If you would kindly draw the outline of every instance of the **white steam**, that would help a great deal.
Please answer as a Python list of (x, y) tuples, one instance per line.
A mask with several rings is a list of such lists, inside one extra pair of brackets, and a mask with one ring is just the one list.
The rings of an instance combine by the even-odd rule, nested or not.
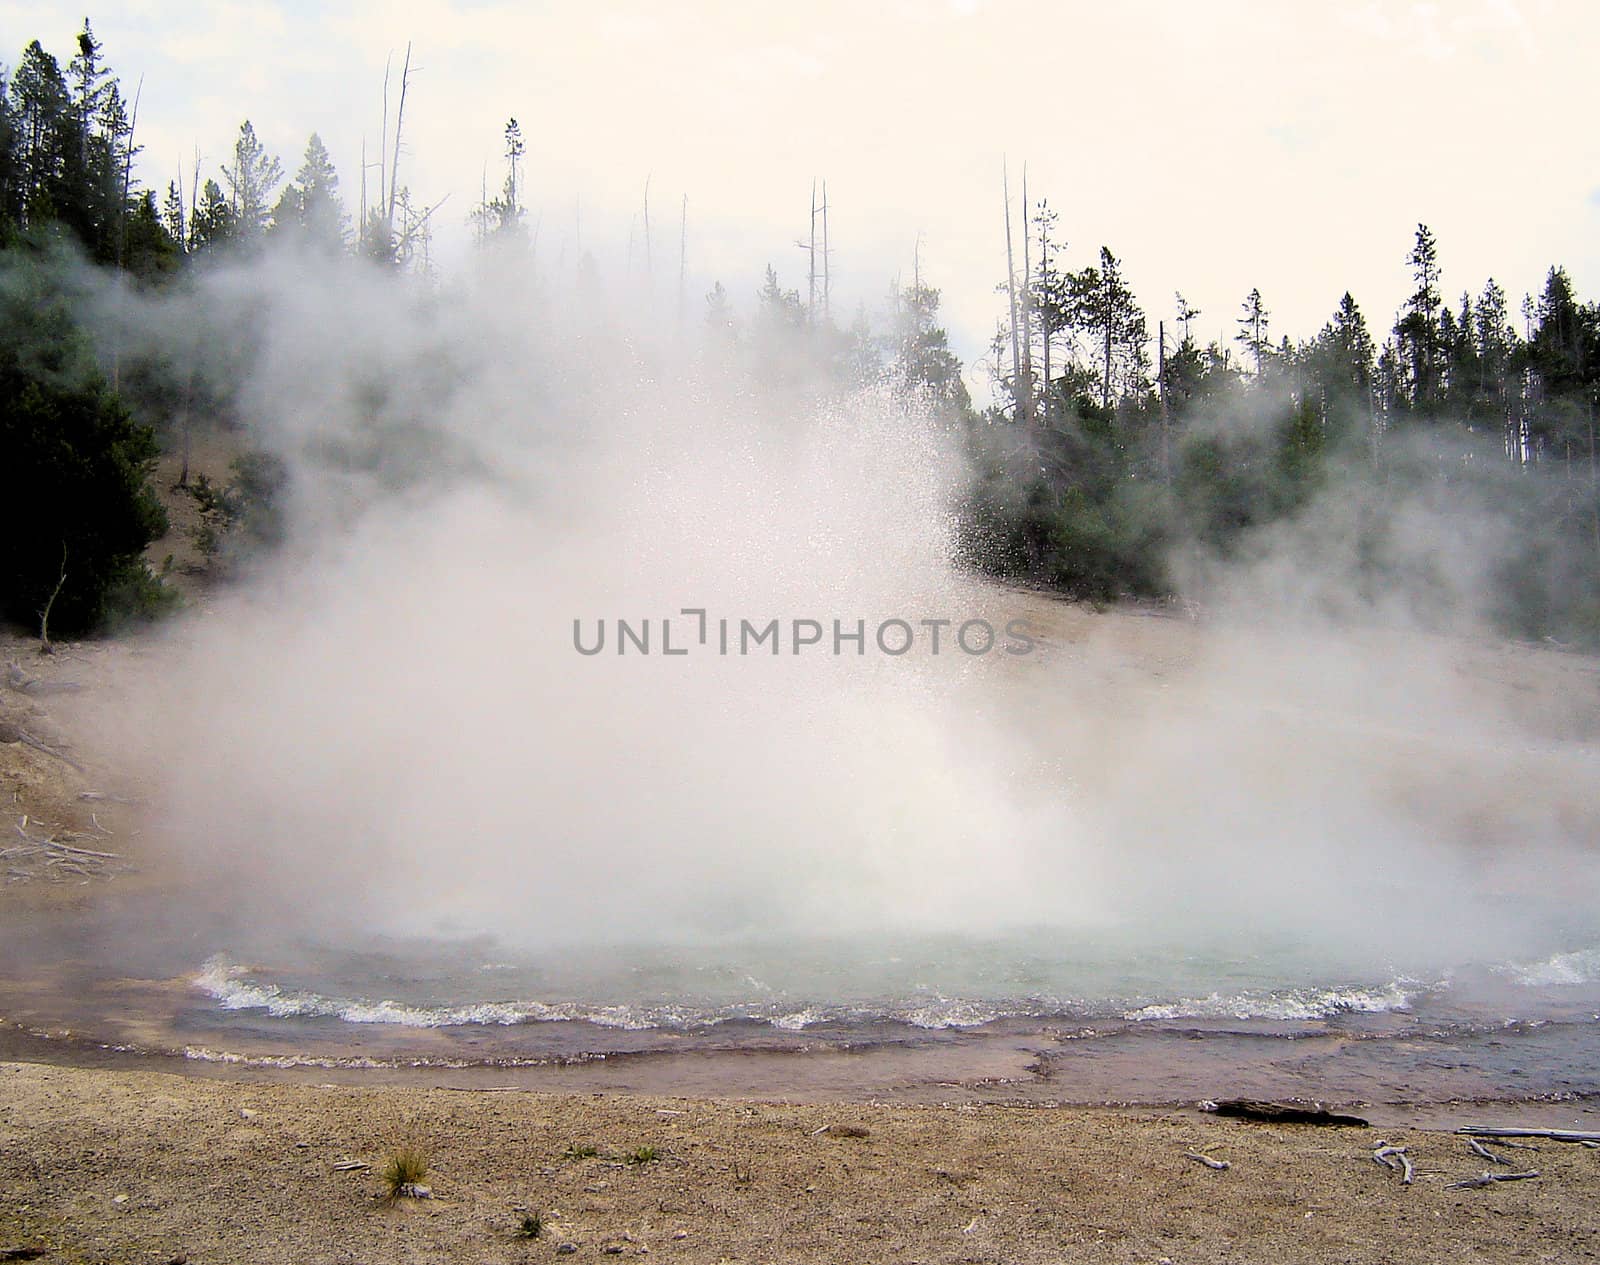
[[(1595, 707), (1569, 698), (1595, 679), (1578, 661), (1407, 630), (1339, 631), (1305, 592), (1339, 590), (1344, 552), (1296, 546), (1255, 560), (1234, 591), (1248, 596), (1214, 624), (1083, 612), (980, 582), (951, 565), (952, 511), (966, 478), (953, 443), (914, 410), (871, 390), (831, 404), (822, 393), (756, 389), (690, 332), (630, 329), (581, 297), (541, 295), (504, 273), (424, 299), (362, 268), (312, 271), (278, 260), (204, 277), (194, 293), (142, 307), (139, 337), (180, 346), (196, 327), (245, 350), (240, 409), (254, 441), (285, 457), (292, 471), (291, 539), (282, 553), (179, 630), (162, 696), (140, 699), (135, 715), (162, 792), (159, 818), (179, 856), (251, 918), (304, 919), (327, 933), (481, 931), (529, 944), (920, 930), (1147, 928), (1153, 941), (1216, 928), (1299, 937), (1352, 956), (1472, 946), (1487, 916), (1507, 949), (1597, 906)], [(998, 629), (1020, 615), (1036, 620), (1037, 653), (965, 655), (950, 643), (889, 657), (871, 643), (882, 620), (986, 619)], [(683, 611), (786, 625), (780, 654), (718, 655)], [(616, 654), (616, 619), (653, 623), (652, 655)], [(1445, 550), (1440, 520), (1419, 512), (1406, 537), (1416, 551)], [(832, 655), (832, 621), (867, 626), (867, 653)], [(610, 638), (602, 655), (578, 654), (572, 626), (606, 620)], [(823, 644), (793, 655), (787, 624), (808, 618), (824, 626)], [(664, 617), (686, 656), (659, 653)], [(1269, 631), (1241, 618), (1266, 608), (1282, 618)]]

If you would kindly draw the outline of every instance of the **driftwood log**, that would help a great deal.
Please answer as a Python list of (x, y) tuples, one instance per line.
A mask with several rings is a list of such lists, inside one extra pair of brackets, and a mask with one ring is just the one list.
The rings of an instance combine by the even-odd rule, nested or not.
[(1509, 1167), (1512, 1165), (1512, 1160), (1491, 1151), (1475, 1138), (1467, 1138), (1467, 1146), (1475, 1154), (1482, 1158), (1494, 1163)]
[(1402, 1184), (1409, 1185), (1414, 1181), (1414, 1167), (1406, 1152), (1406, 1147), (1392, 1145), (1381, 1141), (1373, 1152), (1375, 1162), (1384, 1167), (1402, 1172)]
[(1247, 1099), (1234, 1099), (1218, 1101), (1214, 1108), (1216, 1115), (1272, 1123), (1362, 1127), (1368, 1127), (1369, 1122), (1363, 1118), (1331, 1112), (1317, 1104), (1278, 1103)]
[(76, 693), (83, 687), (77, 682), (61, 681), (55, 682), (42, 680), (25, 672), (15, 660), (9, 660), (0, 678), (8, 688), (19, 693), (35, 696), (57, 693)]
[(1581, 1143), (1600, 1142), (1600, 1132), (1581, 1131), (1560, 1129), (1512, 1128), (1466, 1126), (1454, 1130), (1459, 1135), (1467, 1135), (1482, 1138), (1539, 1138), (1557, 1141)]
[(1535, 1179), (1541, 1175), (1537, 1169), (1524, 1172), (1502, 1173), (1484, 1172), (1478, 1177), (1447, 1184), (1445, 1189), (1473, 1189), (1485, 1187), (1496, 1183)]
[(59, 750), (41, 741), (11, 721), (0, 720), (0, 744), (8, 744), (21, 743), (64, 762), (79, 772), (86, 772), (83, 766)]

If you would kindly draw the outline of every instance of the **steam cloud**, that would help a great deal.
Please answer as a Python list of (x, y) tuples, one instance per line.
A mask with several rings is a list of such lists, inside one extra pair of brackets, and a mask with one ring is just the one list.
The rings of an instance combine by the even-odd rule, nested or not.
[[(952, 565), (953, 511), (966, 477), (956, 442), (887, 391), (836, 398), (754, 385), (691, 333), (627, 321), (590, 292), (554, 295), (504, 267), (429, 297), (360, 267), (315, 270), (280, 259), (203, 274), (188, 294), (105, 309), (128, 348), (240, 377), (239, 407), (254, 437), (292, 470), (288, 547), (171, 634), (173, 672), (125, 718), (162, 788), (161, 818), (180, 861), (249, 918), (349, 932), (493, 933), (521, 945), (938, 930), (980, 934), (1018, 928), (1286, 935), (1350, 960), (1473, 951), (1479, 918), (1493, 917), (1498, 951), (1542, 942), (1557, 926), (1596, 931), (1594, 673), (1556, 655), (1475, 639), (1471, 594), (1494, 519), (1408, 502), (1398, 540), (1456, 595), (1462, 628), (1421, 632), (1408, 586), (1359, 595), (1348, 579), (1354, 512), (1338, 487), (1257, 555), (1223, 570), (1191, 557), (1186, 573), (1208, 596), (1206, 621), (1092, 615), (985, 583)], [(572, 620), (663, 618), (688, 606), (738, 619), (1034, 619), (1040, 653), (969, 655), (578, 656)]]

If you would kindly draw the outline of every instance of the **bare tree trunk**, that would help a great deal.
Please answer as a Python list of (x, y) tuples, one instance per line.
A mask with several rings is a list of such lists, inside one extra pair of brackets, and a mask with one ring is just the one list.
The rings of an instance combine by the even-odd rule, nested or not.
[(816, 288), (816, 242), (817, 184), (814, 178), (812, 187), (808, 242), (808, 278), (807, 319), (808, 323), (814, 323)]
[(380, 209), (387, 204), (387, 193), (385, 183), (387, 175), (386, 166), (386, 158), (388, 153), (387, 104), (392, 54), (392, 50), (386, 57), (385, 71), (382, 94), (382, 120), (380, 132), (380, 156), (379, 160), (380, 182), (378, 201)]
[(48, 634), (48, 621), (55, 602), (64, 586), (67, 576), (66, 568), (67, 548), (63, 541), (62, 560), (58, 581), (55, 587), (41, 612), (40, 637), (40, 654), (53, 654), (53, 647)]
[[(1103, 318), (1105, 326), (1103, 356), (1102, 409), (1109, 413), (1110, 408), (1112, 380), (1113, 336), (1113, 296), (1111, 291), (1110, 276), (1106, 274), (1105, 285), (1106, 289)], [(1103, 273), (1109, 274), (1110, 268), (1104, 268)]]
[(1021, 366), (1018, 336), (1018, 313), (1010, 212), (1008, 171), (1003, 158), (1003, 189), (1005, 208), (1005, 231), (1007, 255), (1008, 287), (1013, 378), (1013, 394), (1018, 410), (1022, 412), (1021, 393)]
[(393, 148), (391, 153), (385, 219), (386, 236), (389, 243), (394, 241), (393, 225), (397, 186), (398, 157), (401, 144), (404, 108), (409, 76), (409, 67), (412, 45), (408, 42), (402, 73)]
[(180, 159), (177, 165), (177, 178), (172, 187), (178, 201), (178, 222), (177, 243), (181, 254), (187, 254), (189, 237), (187, 226), (190, 218), (186, 213), (182, 192), (183, 182)]
[(1164, 482), (1170, 484), (1171, 480), (1168, 399), (1167, 389), (1164, 320), (1158, 323), (1158, 381), (1160, 408), (1161, 434), (1161, 456)]
[[(1052, 378), (1051, 371), (1051, 347), (1052, 335), (1046, 311), (1041, 311), (1040, 319), (1042, 346), (1043, 391), (1047, 398), (1050, 391)], [(1041, 218), (1040, 228), (1041, 246), (1041, 285), (1047, 288), (1049, 282), (1048, 241), (1048, 220)], [(1048, 304), (1048, 290), (1045, 300)]]
[(191, 181), (190, 218), (190, 245), (193, 246), (193, 217), (198, 205), (200, 163), (201, 157), (197, 146), (194, 151), (194, 158)]
[(1033, 420), (1034, 394), (1032, 384), (1031, 355), (1032, 351), (1031, 314), (1032, 305), (1030, 244), (1031, 236), (1028, 213), (1029, 205), (1027, 181), (1027, 166), (1025, 162), (1023, 171), (1022, 192), (1024, 207), (1023, 221), (1024, 251), (1024, 266), (1021, 308), (1022, 332), (1022, 375), (1025, 418), (1030, 424)]
[(831, 284), (830, 251), (828, 229), (829, 204), (826, 181), (824, 180), (822, 186), (822, 214), (823, 236), (822, 254), (823, 276), (823, 311), (825, 320), (831, 319)]
[[(118, 235), (116, 257), (117, 269), (120, 275), (125, 263), (127, 202), (131, 189), (131, 169), (138, 112), (142, 89), (143, 75), (138, 83), (130, 118), (128, 135), (124, 148), (123, 175), (118, 215)], [(114, 393), (119, 388), (120, 366), (120, 318), (114, 325), (111, 374), (111, 386)], [(119, 276), (118, 281), (118, 305), (120, 317), (121, 280)]]

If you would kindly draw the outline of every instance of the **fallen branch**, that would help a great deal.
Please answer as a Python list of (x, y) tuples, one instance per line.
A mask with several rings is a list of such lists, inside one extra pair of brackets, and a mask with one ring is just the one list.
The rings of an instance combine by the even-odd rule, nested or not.
[(436, 1088), (451, 1092), (496, 1093), (503, 1093), (520, 1092), (522, 1087), (513, 1085), (477, 1086), (467, 1086), (445, 1085)]
[(0, 720), (0, 743), (9, 744), (18, 742), (62, 761), (81, 773), (87, 771), (83, 766), (59, 750), (41, 741), (16, 724)]
[(25, 672), (15, 660), (9, 660), (4, 675), (4, 683), (11, 689), (17, 692), (36, 696), (55, 693), (79, 692), (83, 687), (79, 683), (66, 681), (58, 682), (44, 681)]
[(1193, 1151), (1187, 1151), (1184, 1156), (1216, 1171), (1227, 1171), (1231, 1166), (1229, 1161), (1221, 1160)]
[(1465, 1126), (1454, 1131), (1459, 1135), (1494, 1138), (1540, 1138), (1568, 1142), (1600, 1142), (1600, 1132), (1579, 1131), (1562, 1129), (1508, 1128)]
[(1380, 1141), (1373, 1153), (1374, 1162), (1392, 1170), (1398, 1169), (1402, 1174), (1402, 1184), (1408, 1185), (1412, 1184), (1414, 1177), (1413, 1165), (1406, 1152), (1406, 1147), (1393, 1145)]
[(1533, 1179), (1540, 1177), (1538, 1169), (1524, 1172), (1502, 1173), (1483, 1172), (1479, 1177), (1447, 1184), (1445, 1189), (1472, 1189), (1484, 1187), (1497, 1183)]
[(78, 857), (93, 858), (98, 860), (121, 859), (119, 854), (76, 847), (61, 842), (53, 838), (41, 838), (27, 834), (22, 824), (18, 824), (15, 828), (17, 834), (27, 843), (37, 848), (52, 849)]
[(1477, 1155), (1491, 1162), (1509, 1167), (1512, 1161), (1491, 1151), (1475, 1138), (1467, 1138), (1467, 1147)]
[[(28, 834), (26, 827), (30, 819), (26, 814), (13, 827), (23, 845), (0, 849), (0, 859), (18, 859), (33, 865), (43, 863), (43, 876), (54, 879), (70, 876), (85, 878), (104, 877), (108, 871), (106, 863), (120, 861), (120, 854), (72, 846), (53, 837), (44, 838)], [(9, 868), (6, 875), (11, 879), (31, 879), (41, 876), (32, 869)]]

